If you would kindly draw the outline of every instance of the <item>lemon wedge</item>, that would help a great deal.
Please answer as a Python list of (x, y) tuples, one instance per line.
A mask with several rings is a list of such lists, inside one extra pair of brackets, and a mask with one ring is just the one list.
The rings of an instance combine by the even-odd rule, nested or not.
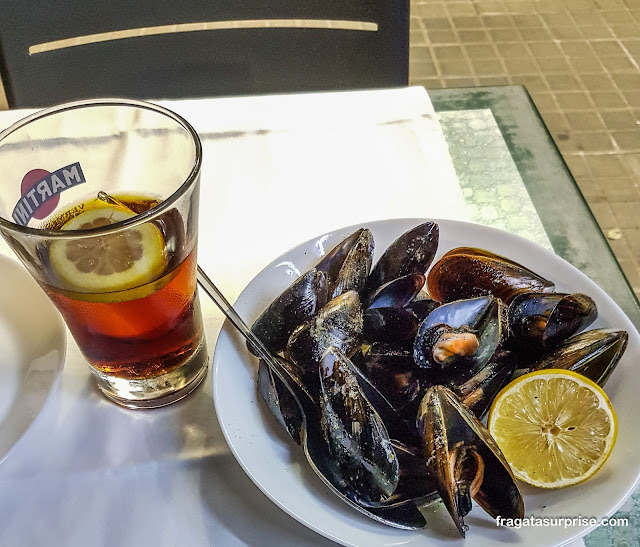
[[(68, 240), (55, 240), (50, 247), (50, 259), (52, 267), (69, 288), (86, 293), (107, 293), (126, 290), (144, 285), (158, 278), (168, 264), (163, 235), (154, 224), (147, 223), (113, 234)], [(114, 206), (106, 205), (87, 210), (74, 217), (60, 229), (65, 230), (84, 230), (115, 223), (134, 217), (135, 213)]]
[(556, 369), (546, 369), (524, 375), (511, 382), (497, 395), (491, 407), (488, 419), (488, 429), (498, 444), (516, 477), (531, 485), (544, 488), (559, 488), (579, 483), (593, 476), (603, 465), (613, 450), (617, 434), (617, 417), (607, 396), (597, 384), (583, 376), (571, 371)]

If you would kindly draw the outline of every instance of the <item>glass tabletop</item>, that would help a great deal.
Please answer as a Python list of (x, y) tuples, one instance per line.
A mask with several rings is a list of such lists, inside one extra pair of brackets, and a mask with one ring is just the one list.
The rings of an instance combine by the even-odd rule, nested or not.
[[(636, 327), (640, 330), (640, 307), (637, 299), (578, 187), (525, 88), (521, 86), (503, 86), (430, 90), (429, 95), (440, 120), (462, 188), (468, 183), (474, 193), (471, 201), (482, 201), (483, 185), (492, 186), (492, 207), (489, 218), (480, 210), (473, 221), (509, 229), (549, 247), (587, 275), (608, 293), (624, 311)], [(476, 171), (468, 150), (486, 147), (487, 142), (483, 140), (489, 112), (492, 123), (496, 124), (516, 170), (530, 200), (521, 200), (525, 207), (524, 215), (519, 208), (514, 216), (526, 216), (526, 206), (531, 203), (541, 223), (544, 233), (538, 233), (530, 220), (527, 226), (509, 226), (509, 209), (502, 203), (508, 200), (500, 194), (500, 180), (490, 180), (489, 175), (499, 176), (505, 169), (485, 167), (483, 171)], [(638, 540), (638, 532), (633, 525), (640, 513), (640, 489), (634, 494), (615, 516), (629, 519), (629, 526), (613, 528), (601, 527), (584, 537), (586, 546), (604, 545), (633, 544)], [(467, 113), (467, 128), (459, 128), (462, 112)], [(501, 161), (500, 155), (492, 150), (496, 162)], [(446, 115), (455, 112), (455, 117)]]

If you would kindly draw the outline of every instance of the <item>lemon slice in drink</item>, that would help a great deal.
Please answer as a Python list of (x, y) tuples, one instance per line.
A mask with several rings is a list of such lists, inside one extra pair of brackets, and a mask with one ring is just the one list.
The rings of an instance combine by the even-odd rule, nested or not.
[[(166, 266), (167, 260), (163, 236), (158, 228), (152, 224), (148, 223), (113, 234), (68, 240), (58, 240), (53, 242), (50, 248), (50, 260), (53, 267), (62, 280), (71, 288), (80, 292), (95, 293), (106, 293), (126, 290), (143, 285), (152, 281), (160, 275)], [(132, 212), (107, 205), (103, 207), (89, 209), (76, 216), (63, 226), (61, 230), (83, 230), (120, 222), (136, 215)]]
[(604, 392), (597, 384), (583, 376), (571, 371), (556, 369), (547, 369), (526, 374), (510, 383), (496, 396), (489, 413), (488, 429), (498, 444), (517, 478), (531, 485), (544, 488), (559, 488), (579, 483), (591, 477), (600, 469), (611, 453), (617, 436), (617, 417), (609, 400)]

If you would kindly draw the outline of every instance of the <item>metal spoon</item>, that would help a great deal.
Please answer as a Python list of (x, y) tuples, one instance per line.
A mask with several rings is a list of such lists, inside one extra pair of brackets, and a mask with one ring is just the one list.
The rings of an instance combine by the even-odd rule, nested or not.
[(200, 285), (244, 338), (253, 346), (256, 352), (292, 393), (301, 411), (302, 423), (300, 430), (300, 440), (306, 457), (310, 466), (327, 487), (351, 506), (371, 518), (388, 525), (404, 529), (418, 529), (426, 527), (426, 522), (422, 514), (413, 503), (393, 504), (385, 507), (384, 502), (376, 503), (368, 503), (366, 508), (346, 490), (337, 467), (328, 454), (328, 450), (321, 431), (319, 409), (309, 395), (291, 376), (288, 371), (271, 353), (251, 331), (228, 301), (202, 269), (198, 265), (197, 276)]
[[(387, 507), (382, 503), (368, 503), (366, 509), (361, 502), (357, 502), (345, 488), (338, 469), (328, 454), (328, 450), (321, 431), (319, 411), (316, 405), (304, 388), (298, 384), (281, 364), (251, 331), (233, 307), (202, 269), (199, 265), (197, 271), (198, 282), (236, 329), (254, 348), (256, 352), (287, 387), (295, 399), (301, 411), (302, 423), (300, 430), (300, 438), (308, 463), (321, 480), (337, 495), (351, 506), (368, 516), (387, 525), (405, 529), (418, 529), (427, 526), (424, 517), (413, 503), (393, 503)], [(130, 211), (128, 206), (102, 190), (98, 195), (98, 199)]]

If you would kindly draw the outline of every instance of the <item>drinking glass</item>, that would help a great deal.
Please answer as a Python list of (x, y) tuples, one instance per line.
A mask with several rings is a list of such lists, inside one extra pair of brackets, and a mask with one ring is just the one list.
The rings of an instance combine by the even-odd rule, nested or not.
[(196, 388), (206, 373), (208, 360), (197, 291), (196, 270), (199, 182), (203, 148), (193, 127), (178, 115), (158, 106), (134, 100), (101, 99), (70, 103), (35, 113), (0, 133), (0, 232), (64, 317), (68, 327), (88, 363), (99, 388), (110, 399), (129, 408), (148, 408), (166, 405), (184, 397)]

